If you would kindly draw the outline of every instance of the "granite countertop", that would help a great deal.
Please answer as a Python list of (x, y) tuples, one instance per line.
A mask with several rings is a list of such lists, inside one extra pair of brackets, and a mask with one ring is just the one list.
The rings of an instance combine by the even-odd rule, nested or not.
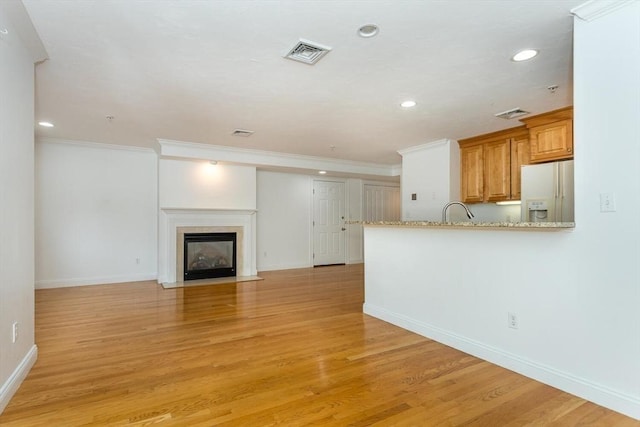
[(516, 230), (536, 230), (540, 231), (563, 230), (570, 230), (575, 228), (575, 222), (538, 222), (534, 223), (530, 222), (452, 222), (418, 221), (347, 221), (346, 224), (358, 224), (366, 226), (399, 227), (430, 228), (467, 229), (493, 229)]

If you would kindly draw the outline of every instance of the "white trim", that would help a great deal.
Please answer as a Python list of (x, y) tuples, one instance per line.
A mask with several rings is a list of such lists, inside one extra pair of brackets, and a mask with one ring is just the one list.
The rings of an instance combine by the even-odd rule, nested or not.
[(416, 320), (371, 304), (364, 303), (363, 308), (364, 313), (395, 325), (477, 357), (582, 398), (634, 418), (640, 419), (640, 400), (633, 396), (618, 392), (600, 384), (594, 383), (553, 368), (501, 350), (491, 346)]
[(18, 389), (37, 360), (38, 350), (37, 346), (34, 344), (29, 350), (25, 356), (4, 384), (0, 388), (0, 415), (9, 403), (11, 399)]
[(635, 3), (635, 0), (618, 0), (614, 1), (608, 0), (591, 0), (570, 10), (570, 13), (582, 20), (589, 22), (598, 19), (623, 7)]
[(87, 141), (62, 139), (58, 138), (42, 137), (36, 138), (36, 143), (44, 143), (59, 144), (77, 146), (88, 148), (101, 149), (107, 149), (128, 151), (150, 153), (156, 153), (155, 149), (135, 146), (111, 144)]
[(311, 268), (314, 266), (309, 263), (305, 263), (289, 264), (285, 263), (283, 264), (276, 264), (262, 265), (258, 273), (265, 271), (288, 270), (292, 269)]
[(449, 139), (442, 139), (440, 140), (434, 141), (427, 143), (402, 149), (397, 151), (401, 156), (417, 152), (426, 150), (445, 145), (453, 141)]
[(400, 187), (400, 183), (385, 181), (366, 180), (362, 180), (362, 187), (367, 186), (365, 185), (372, 186), (376, 186), (387, 187), (398, 188)]
[(128, 275), (100, 276), (94, 277), (72, 278), (65, 279), (39, 280), (35, 280), (35, 288), (38, 289), (63, 288), (90, 285), (94, 285), (118, 283), (157, 280), (157, 272), (151, 273)]
[(397, 171), (398, 165), (388, 165), (302, 155), (232, 147), (162, 139), (158, 139), (161, 148), (160, 152), (161, 156), (166, 157), (201, 159), (220, 161), (253, 165), (317, 170), (325, 170), (329, 172), (336, 172), (390, 177), (398, 176)]

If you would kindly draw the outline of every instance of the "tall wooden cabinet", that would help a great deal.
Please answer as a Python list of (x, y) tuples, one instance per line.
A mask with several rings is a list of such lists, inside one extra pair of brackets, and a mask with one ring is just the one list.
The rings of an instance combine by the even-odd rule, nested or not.
[(483, 145), (474, 145), (464, 146), (460, 145), (461, 171), (461, 200), (467, 203), (482, 202), (484, 197), (484, 182), (483, 177), (484, 173), (483, 158)]
[(519, 133), (514, 135), (511, 140), (511, 200), (521, 200), (521, 166), (526, 165), (530, 163), (530, 145), (529, 134), (522, 131)]
[(520, 127), (466, 139), (459, 141), (461, 158), (461, 199), (466, 203), (493, 202), (511, 200), (520, 200), (520, 166), (529, 163), (529, 132), (524, 125)]

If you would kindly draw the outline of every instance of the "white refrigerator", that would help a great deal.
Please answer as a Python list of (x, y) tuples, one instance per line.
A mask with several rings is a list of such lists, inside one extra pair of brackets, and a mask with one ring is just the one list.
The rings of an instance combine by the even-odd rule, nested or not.
[(573, 160), (532, 165), (524, 165), (521, 169), (521, 221), (526, 222), (574, 222), (574, 173)]

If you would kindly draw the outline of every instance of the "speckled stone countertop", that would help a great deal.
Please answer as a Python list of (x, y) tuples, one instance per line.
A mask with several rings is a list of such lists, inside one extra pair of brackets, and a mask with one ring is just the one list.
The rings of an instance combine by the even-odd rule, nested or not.
[(397, 227), (432, 228), (465, 229), (489, 229), (512, 230), (552, 231), (557, 230), (571, 230), (575, 228), (575, 222), (539, 222), (535, 223), (529, 222), (451, 222), (415, 221), (347, 221), (346, 224), (360, 224), (366, 226)]

